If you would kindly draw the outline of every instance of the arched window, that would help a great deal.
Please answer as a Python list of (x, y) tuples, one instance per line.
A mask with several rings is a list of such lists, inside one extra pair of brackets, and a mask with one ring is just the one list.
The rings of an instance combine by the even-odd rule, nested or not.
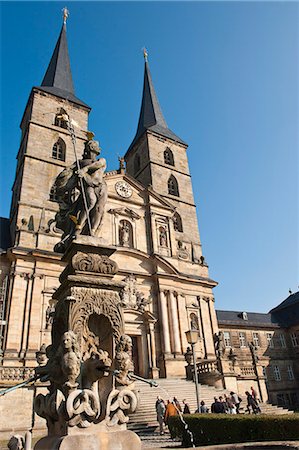
[(124, 247), (133, 247), (133, 231), (132, 226), (130, 222), (126, 220), (121, 220), (119, 224), (119, 244)]
[(178, 182), (177, 182), (176, 178), (172, 175), (171, 175), (168, 181), (168, 193), (175, 196), (179, 196)]
[(66, 146), (64, 141), (63, 141), (60, 137), (54, 145), (53, 144), (52, 153), (52, 158), (55, 159), (63, 161), (65, 161), (65, 154)]
[(176, 212), (173, 217), (174, 230), (179, 232), (183, 232), (183, 228), (181, 216)]
[(62, 128), (67, 129), (67, 123), (65, 119), (64, 115), (66, 115), (66, 111), (62, 108), (61, 109), (56, 115), (55, 118), (54, 125), (59, 127)]
[(165, 151), (164, 152), (164, 160), (165, 164), (169, 164), (168, 165), (174, 166), (174, 158), (173, 153), (170, 149), (170, 148), (167, 147)]
[(59, 201), (58, 200), (55, 187), (53, 185), (52, 188), (51, 188), (49, 197), (50, 201), (55, 202)]
[(134, 160), (134, 172), (137, 173), (140, 169), (141, 164), (140, 159), (140, 155), (138, 154), (136, 154)]

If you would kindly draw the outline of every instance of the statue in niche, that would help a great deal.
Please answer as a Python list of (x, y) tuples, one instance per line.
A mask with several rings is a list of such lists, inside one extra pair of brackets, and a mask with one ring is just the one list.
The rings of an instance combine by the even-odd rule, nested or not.
[[(100, 154), (100, 150), (98, 142), (91, 140), (85, 142), (83, 158), (76, 163), (76, 162), (62, 171), (57, 177), (53, 186), (56, 192), (58, 202), (59, 206), (59, 210), (55, 217), (56, 227), (63, 231), (62, 240), (55, 246), (54, 251), (63, 252), (70, 241), (80, 234), (94, 235), (99, 229), (102, 223), (105, 205), (107, 200), (107, 186), (103, 178), (106, 167), (106, 160), (103, 158), (96, 160), (96, 157)], [(78, 171), (78, 164), (80, 168)], [(83, 188), (84, 196), (82, 193)]]
[(159, 242), (161, 247), (167, 247), (167, 233), (165, 228), (164, 227), (160, 227), (159, 230)]
[(119, 239), (120, 245), (124, 246), (125, 247), (130, 247), (132, 242), (131, 229), (131, 224), (127, 221), (124, 220), (120, 222), (119, 231)]
[(196, 314), (192, 313), (191, 312), (190, 317), (191, 330), (199, 331), (199, 327), (198, 318)]
[(134, 367), (133, 363), (131, 359), (132, 347), (132, 340), (129, 335), (121, 335), (120, 339), (116, 346), (116, 367), (119, 373), (116, 377), (117, 384), (126, 386), (133, 383), (133, 380), (129, 376), (130, 372), (134, 372)]

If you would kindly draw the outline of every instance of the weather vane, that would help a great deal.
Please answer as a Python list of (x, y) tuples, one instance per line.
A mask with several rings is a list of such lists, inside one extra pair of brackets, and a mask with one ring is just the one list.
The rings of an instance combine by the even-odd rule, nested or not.
[(69, 11), (66, 6), (62, 9), (63, 15), (63, 23), (66, 24), (67, 19), (69, 15)]
[(149, 61), (148, 60), (148, 53), (146, 48), (144, 46), (143, 51), (143, 53), (145, 62)]

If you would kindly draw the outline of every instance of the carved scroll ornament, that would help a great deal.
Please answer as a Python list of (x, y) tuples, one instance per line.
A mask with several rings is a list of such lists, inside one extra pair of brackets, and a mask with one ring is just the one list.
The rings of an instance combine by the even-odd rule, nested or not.
[(78, 252), (77, 254), (73, 256), (72, 261), (72, 265), (75, 270), (87, 272), (92, 272), (113, 275), (117, 272), (118, 268), (117, 264), (107, 256), (105, 255), (91, 254), (87, 254), (82, 252)]

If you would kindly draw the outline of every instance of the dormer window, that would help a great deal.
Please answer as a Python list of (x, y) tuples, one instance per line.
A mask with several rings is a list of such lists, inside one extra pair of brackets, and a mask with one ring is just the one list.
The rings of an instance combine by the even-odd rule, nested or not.
[(64, 161), (65, 161), (66, 146), (64, 141), (60, 138), (54, 144), (52, 150), (52, 158), (57, 160)]
[(173, 175), (171, 175), (168, 181), (168, 192), (170, 195), (179, 196), (179, 192), (178, 183), (176, 179)]
[(246, 312), (242, 312), (238, 314), (238, 318), (239, 317), (243, 320), (248, 321), (248, 316)]
[(164, 163), (169, 165), (174, 166), (174, 157), (172, 152), (168, 146), (164, 152)]

